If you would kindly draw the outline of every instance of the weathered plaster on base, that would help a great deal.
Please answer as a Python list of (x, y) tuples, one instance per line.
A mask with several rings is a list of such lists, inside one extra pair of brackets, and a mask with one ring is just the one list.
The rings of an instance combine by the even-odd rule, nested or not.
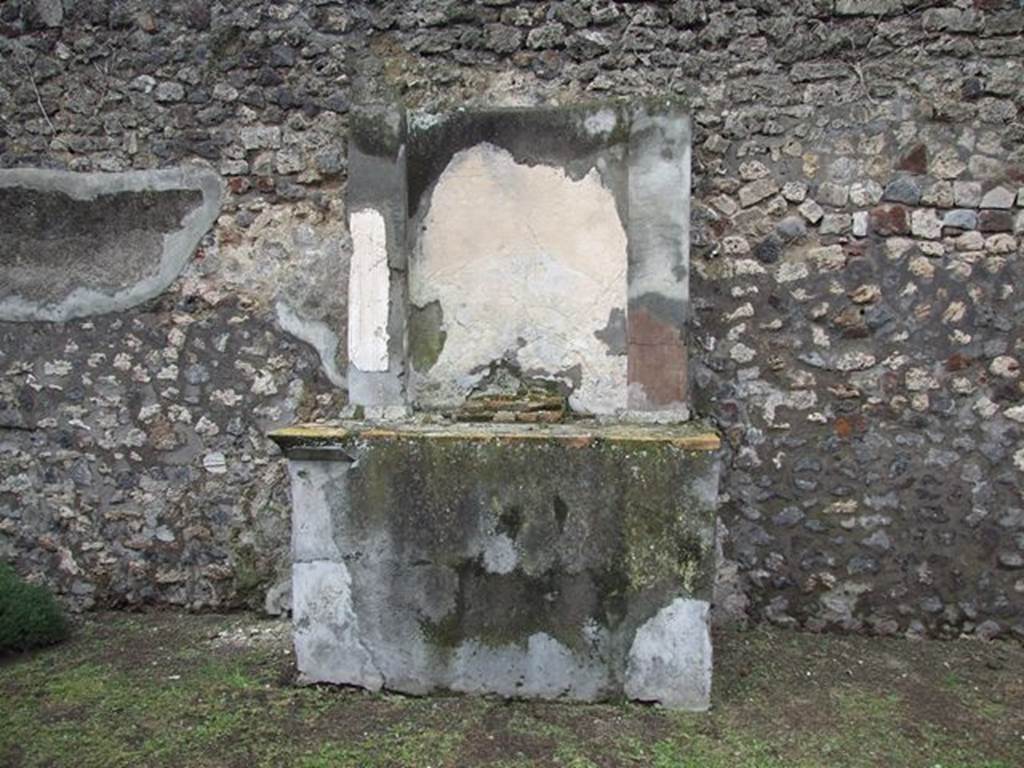
[(712, 665), (712, 649), (709, 626), (709, 605), (706, 601), (683, 598), (677, 598), (638, 629), (629, 653), (624, 690), (630, 698), (658, 703), (670, 708), (703, 711), (709, 707)]
[(448, 687), (459, 692), (480, 694), (489, 693), (509, 697), (522, 697), (548, 699), (565, 698), (584, 701), (597, 699), (610, 685), (608, 667), (599, 663), (585, 660), (550, 635), (540, 632), (529, 637), (525, 649), (516, 645), (493, 647), (474, 641), (463, 642), (457, 649), (453, 663), (452, 678)]
[(303, 678), (310, 681), (360, 685), (371, 690), (379, 690), (384, 682), (369, 651), (361, 644), (357, 618), (353, 606), (352, 584), (347, 567), (341, 562), (316, 561), (294, 563), (293, 568), (293, 607), (294, 641), (298, 671)]

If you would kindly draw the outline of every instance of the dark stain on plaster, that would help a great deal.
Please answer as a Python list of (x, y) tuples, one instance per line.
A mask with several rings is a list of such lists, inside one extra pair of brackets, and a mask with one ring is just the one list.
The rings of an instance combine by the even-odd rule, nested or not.
[[(362, 447), (349, 477), (350, 511), (346, 513), (345, 540), (338, 542), (340, 550), (362, 549), (357, 540), (372, 541), (382, 529), (402, 556), (453, 566), (472, 555), (481, 532), (500, 531), (514, 538), (523, 551), (522, 567), (534, 574), (557, 566), (576, 570), (612, 567), (621, 562), (626, 546), (645, 559), (647, 552), (666, 550), (665, 541), (706, 524), (714, 513), (693, 486), (714, 460), (710, 454), (685, 454), (668, 444), (652, 446), (645, 442), (596, 443), (585, 449), (542, 440), (516, 441), (415, 440), (398, 437), (375, 440)], [(645, 581), (671, 577), (674, 570), (661, 571), (644, 567)], [(622, 526), (630, 519), (628, 536)]]
[(353, 146), (366, 155), (387, 158), (394, 158), (399, 154), (406, 135), (406, 122), (405, 111), (397, 105), (364, 105), (352, 110), (350, 117), (350, 140)]
[[(406, 163), (407, 195), (403, 200), (410, 221), (423, 222), (428, 212), (432, 189), (456, 153), (485, 142), (509, 151), (516, 163), (529, 166), (542, 165), (563, 169), (569, 178), (577, 181), (596, 168), (604, 186), (612, 192), (621, 225), (628, 230), (629, 216), (628, 172), (630, 147), (635, 141), (635, 117), (639, 114), (682, 114), (686, 101), (679, 96), (658, 97), (563, 106), (452, 110), (441, 116), (428, 115), (410, 118), (399, 136), (405, 147), (405, 153), (395, 153)], [(607, 130), (588, 129), (588, 119), (610, 112), (615, 118)], [(685, 278), (685, 265), (674, 269), (677, 279)], [(410, 235), (415, 238), (417, 225), (409, 227)], [(649, 126), (641, 130), (648, 132), (655, 129)]]
[(443, 351), (447, 336), (446, 332), (443, 328), (444, 321), (443, 312), (440, 302), (435, 300), (421, 307), (411, 305), (408, 321), (409, 353), (413, 368), (420, 372), (426, 372), (435, 364)]
[(627, 337), (626, 316), (624, 310), (620, 308), (614, 308), (610, 311), (608, 322), (604, 328), (594, 332), (594, 336), (608, 347), (607, 355), (624, 355), (627, 351)]
[(513, 504), (504, 509), (499, 517), (497, 531), (506, 535), (513, 540), (517, 537), (522, 526), (523, 511), (518, 505)]
[[(601, 154), (618, 147), (623, 151), (628, 142), (629, 118), (621, 105), (587, 106), (452, 111), (435, 124), (410, 130), (407, 140), (408, 152), (408, 199), (410, 216), (415, 215), (428, 196), (428, 192), (457, 152), (487, 142), (508, 151), (517, 163), (528, 165), (545, 165), (563, 168), (571, 178), (578, 180), (595, 167)], [(601, 109), (610, 109), (616, 113), (616, 126), (608, 133), (591, 133), (584, 128), (585, 118)], [(613, 193), (616, 186), (624, 186), (624, 179), (619, 179), (620, 184), (612, 183)], [(624, 193), (615, 195), (617, 201), (623, 198)]]
[(0, 269), (16, 294), (30, 301), (59, 300), (81, 287), (114, 292), (158, 272), (163, 250), (164, 235), (180, 230), (185, 217), (202, 204), (202, 193), (196, 190), (138, 191), (101, 195), (89, 200), (76, 199), (60, 191), (45, 191), (20, 187), (0, 188)]
[(565, 526), (568, 515), (568, 508), (564, 500), (556, 493), (553, 498), (553, 509), (557, 525), (560, 533), (564, 531)]

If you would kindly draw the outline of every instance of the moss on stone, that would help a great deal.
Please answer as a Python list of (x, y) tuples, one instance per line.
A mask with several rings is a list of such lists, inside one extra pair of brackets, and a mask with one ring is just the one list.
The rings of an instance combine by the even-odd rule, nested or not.
[(422, 307), (412, 305), (408, 323), (409, 345), (409, 355), (413, 366), (417, 371), (426, 372), (434, 365), (443, 350), (447, 336), (443, 328), (443, 311), (439, 301), (433, 301)]
[[(461, 438), (455, 433), (429, 438), (394, 433), (357, 439), (348, 449), (356, 457), (349, 480), (350, 506), (346, 514), (347, 545), (364, 552), (371, 541), (390, 541), (385, 558), (446, 566), (457, 571), (453, 610), (441, 620), (420, 619), (423, 638), (440, 653), (449, 653), (470, 639), (490, 647), (524, 646), (532, 635), (543, 632), (570, 649), (585, 651), (587, 625), (595, 622), (610, 630), (626, 619), (628, 604), (645, 595), (704, 595), (710, 584), (711, 552), (707, 528), (713, 524), (714, 506), (693, 486), (697, 478), (714, 471), (712, 453), (683, 451), (669, 442), (596, 440), (578, 444), (558, 438), (528, 440)], [(511, 572), (488, 571), (482, 548), (497, 535), (512, 539), (518, 558)]]

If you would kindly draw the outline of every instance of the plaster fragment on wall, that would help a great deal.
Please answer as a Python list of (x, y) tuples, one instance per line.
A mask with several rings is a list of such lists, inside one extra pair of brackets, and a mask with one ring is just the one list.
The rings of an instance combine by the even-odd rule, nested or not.
[(389, 366), (388, 350), (389, 336), (387, 328), (389, 309), (390, 276), (387, 255), (386, 224), (380, 212), (369, 208), (353, 212), (350, 217), (350, 229), (353, 245), (349, 286), (349, 308), (348, 345), (350, 362), (362, 371), (387, 371)]
[(615, 129), (618, 123), (617, 116), (614, 110), (608, 108), (589, 114), (584, 121), (584, 129), (592, 136), (607, 136)]
[(542, 377), (568, 381), (567, 372), (578, 368), (581, 375), (569, 399), (573, 409), (593, 413), (613, 413), (625, 407), (626, 356), (612, 353), (601, 335), (606, 333), (610, 317), (626, 307), (626, 235), (612, 195), (595, 169), (574, 181), (559, 167), (519, 165), (510, 153), (486, 142), (456, 153), (437, 182), (410, 267), (411, 303), (421, 307), (437, 301), (442, 312), (446, 342), (429, 371), (416, 370), (415, 398), (422, 407), (456, 406), (485, 374), (493, 361), (512, 357), (521, 368)]
[(0, 320), (59, 322), (131, 308), (162, 293), (178, 278), (217, 216), (223, 189), (221, 178), (203, 168), (187, 167), (120, 173), (80, 173), (28, 168), (0, 169)]
[(324, 371), (331, 383), (338, 387), (345, 387), (345, 377), (338, 368), (336, 360), (338, 341), (337, 335), (323, 322), (301, 318), (289, 305), (279, 300), (275, 305), (277, 320), (282, 329), (314, 347), (320, 358)]

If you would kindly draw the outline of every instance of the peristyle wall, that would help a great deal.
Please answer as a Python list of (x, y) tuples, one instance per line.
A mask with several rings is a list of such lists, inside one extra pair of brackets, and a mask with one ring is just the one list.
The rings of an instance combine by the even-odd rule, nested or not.
[[(692, 408), (715, 421), (725, 437), (722, 485), (723, 554), (718, 613), (817, 629), (948, 635), (1024, 633), (1024, 432), (1022, 254), (1024, 187), (1024, 10), (1016, 0), (851, 0), (636, 2), (253, 2), (7, 0), (0, 4), (0, 167), (110, 172), (196, 166), (218, 175), (224, 189), (216, 221), (168, 287), (142, 303), (87, 316), (0, 322), (0, 553), (77, 605), (183, 604), (195, 608), (281, 601), (288, 532), (284, 462), (264, 434), (291, 420), (336, 414), (345, 401), (347, 264), (351, 248), (344, 206), (350, 104), (400, 100), (417, 109), (574, 103), (669, 94), (688, 103), (693, 126), (689, 372)], [(128, 268), (101, 284), (133, 281)]]

